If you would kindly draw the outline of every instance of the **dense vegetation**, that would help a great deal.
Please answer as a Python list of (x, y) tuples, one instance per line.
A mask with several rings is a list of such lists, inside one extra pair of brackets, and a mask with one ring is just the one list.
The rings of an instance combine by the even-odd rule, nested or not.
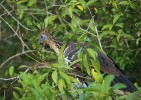
[[(139, 97), (135, 95), (141, 92), (141, 88), (138, 86), (141, 86), (141, 60), (141, 14), (141, 0), (2, 0), (0, 3), (0, 72), (0, 99), (9, 98), (30, 100), (35, 99), (39, 99), (43, 100), (50, 99), (69, 99), (67, 98), (85, 100), (94, 98), (98, 100), (103, 100), (120, 99), (124, 100), (125, 99), (132, 100)], [(86, 88), (77, 87), (76, 84), (82, 85), (75, 77), (75, 73), (71, 72), (70, 67), (65, 63), (63, 58), (61, 54), (58, 58), (55, 53), (47, 46), (45, 51), (42, 46), (38, 45), (38, 41), (40, 30), (38, 28), (46, 27), (49, 32), (57, 39), (62, 42), (67, 43), (71, 41), (75, 41), (87, 43), (95, 46), (108, 55), (116, 62), (125, 73), (128, 78), (137, 86), (139, 91), (129, 94), (122, 95), (118, 95), (114, 90), (124, 87), (124, 85), (118, 83), (111, 87), (110, 84), (114, 77), (110, 75), (104, 78), (97, 68), (97, 70), (91, 70), (87, 67), (90, 66), (87, 62), (91, 60), (95, 61), (96, 53), (92, 50), (86, 54), (92, 57), (90, 59), (85, 55), (82, 62), (88, 74), (92, 73), (93, 80), (90, 85)], [(93, 63), (97, 66), (99, 66), (99, 63)], [(73, 62), (81, 61), (81, 59), (76, 60), (78, 61)], [(18, 82), (14, 80), (18, 78)]]

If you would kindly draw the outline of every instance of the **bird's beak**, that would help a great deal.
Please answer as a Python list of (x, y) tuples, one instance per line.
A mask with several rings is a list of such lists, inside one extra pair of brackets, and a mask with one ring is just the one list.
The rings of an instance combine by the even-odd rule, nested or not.
[(39, 37), (38, 44), (42, 45), (43, 44), (43, 40), (40, 38)]

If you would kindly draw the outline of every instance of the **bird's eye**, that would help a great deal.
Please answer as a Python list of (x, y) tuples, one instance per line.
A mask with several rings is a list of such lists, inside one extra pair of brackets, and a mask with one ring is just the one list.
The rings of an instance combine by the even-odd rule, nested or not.
[(40, 37), (41, 38), (43, 38), (42, 34)]
[(38, 41), (39, 45), (40, 44), (46, 39), (47, 39), (46, 35), (42, 34), (44, 35), (41, 35)]
[(46, 35), (44, 35), (44, 34), (39, 37), (42, 39), (46, 39), (47, 38)]

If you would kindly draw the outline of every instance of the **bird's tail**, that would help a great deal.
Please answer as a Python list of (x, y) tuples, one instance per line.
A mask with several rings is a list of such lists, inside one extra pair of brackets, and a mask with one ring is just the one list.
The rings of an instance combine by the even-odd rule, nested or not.
[(137, 89), (132, 82), (125, 77), (124, 74), (123, 74), (118, 70), (117, 70), (119, 74), (119, 76), (115, 76), (114, 83), (118, 83), (118, 82), (122, 83), (126, 85), (126, 88), (124, 89), (122, 89), (129, 92), (133, 92), (137, 90)]

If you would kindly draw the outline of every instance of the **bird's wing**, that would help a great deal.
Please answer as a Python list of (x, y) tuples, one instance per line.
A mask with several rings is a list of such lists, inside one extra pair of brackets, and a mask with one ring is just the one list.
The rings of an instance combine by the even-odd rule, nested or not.
[(77, 52), (80, 50), (80, 46), (84, 44), (79, 44), (75, 42), (72, 42), (68, 44), (65, 49), (64, 52), (65, 58), (66, 56), (68, 60), (75, 60), (74, 57), (76, 57)]
[[(129, 80), (122, 74), (113, 60), (109, 57), (101, 52), (97, 51), (96, 51), (98, 54), (98, 58), (100, 65), (100, 71), (101, 71), (108, 74), (113, 74), (115, 77), (114, 81), (115, 83), (120, 82), (126, 85), (128, 87), (124, 90), (127, 90), (131, 92), (133, 92), (137, 90), (136, 87), (132, 84), (133, 83), (129, 81), (131, 80)], [(79, 48), (84, 46), (85, 47), (86, 47), (85, 44), (81, 44), (73, 42), (72, 42), (68, 44), (64, 51), (64, 55), (68, 58), (67, 59), (71, 61), (71, 60), (75, 60), (75, 58), (77, 55), (76, 56), (77, 52), (81, 49)], [(79, 44), (78, 46), (76, 45)]]
[(98, 52), (98, 58), (101, 68), (100, 68), (102, 72), (107, 72), (105, 73), (116, 75), (114, 76), (119, 76), (118, 69), (116, 67), (114, 62), (106, 55), (101, 52)]
[[(96, 51), (98, 52), (98, 59), (100, 63), (101, 68), (100, 68), (102, 72), (105, 72), (109, 74), (114, 74), (112, 75), (118, 76), (119, 74), (116, 67), (115, 68), (115, 63), (106, 55), (101, 52)], [(68, 60), (74, 60), (74, 58), (79, 50), (81, 46), (85, 45), (84, 44), (80, 44), (75, 42), (70, 42), (72, 43), (69, 43), (66, 47), (64, 51), (64, 55), (66, 56)]]

